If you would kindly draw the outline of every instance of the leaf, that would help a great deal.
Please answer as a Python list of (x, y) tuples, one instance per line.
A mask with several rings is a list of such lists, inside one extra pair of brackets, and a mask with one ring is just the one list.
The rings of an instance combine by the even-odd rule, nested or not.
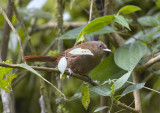
[(58, 64), (58, 68), (61, 73), (61, 74), (65, 74), (64, 73), (67, 67), (67, 61), (65, 57), (62, 57), (59, 62)]
[(21, 64), (17, 64), (17, 66), (21, 67), (33, 73), (45, 81), (58, 91), (64, 98), (65, 99), (66, 99), (65, 95), (55, 86), (43, 77), (36, 71), (28, 65), (23, 63)]
[(128, 5), (123, 7), (117, 12), (119, 13), (128, 14), (141, 10), (141, 8), (133, 5)]
[(133, 90), (138, 90), (144, 87), (145, 83), (136, 83), (138, 84), (134, 84), (129, 86), (124, 90), (122, 94), (123, 96), (129, 93), (135, 91)]
[(114, 84), (115, 86), (114, 85), (114, 90), (116, 90), (122, 87), (127, 81), (130, 76), (130, 75), (132, 71), (131, 69), (130, 71), (129, 71), (117, 80)]
[(156, 2), (156, 6), (160, 8), (160, 0), (157, 0)]
[(109, 107), (107, 106), (103, 106), (98, 108), (93, 112), (98, 112), (103, 110)]
[[(0, 67), (0, 88), (4, 90), (5, 90), (5, 91), (10, 93), (12, 91), (11, 87), (11, 83), (13, 79), (17, 77), (17, 75), (13, 74), (9, 74), (12, 69), (13, 68)], [(6, 63), (10, 63), (11, 60), (7, 60), (7, 61), (4, 62)]]
[(24, 17), (26, 19), (34, 18), (38, 18), (51, 19), (52, 17), (52, 15), (51, 14), (40, 9), (34, 8), (30, 9), (26, 9), (20, 8), (19, 10), (18, 8), (18, 13), (20, 13), (20, 15)]
[(158, 18), (157, 20), (155, 17), (149, 16), (143, 16), (145, 17), (138, 18), (138, 21), (141, 25), (146, 26), (150, 26), (148, 27), (152, 26), (150, 27), (154, 26), (158, 26), (159, 24)]
[(135, 42), (135, 38), (136, 39), (140, 40), (148, 44), (152, 42), (159, 37), (158, 32), (159, 34), (159, 28), (158, 27), (155, 27), (151, 28), (144, 30), (145, 34), (141, 31), (137, 33), (131, 37), (130, 36), (129, 40), (126, 41), (126, 44)]
[(101, 83), (110, 78), (110, 79), (113, 78), (114, 78), (114, 79), (119, 77), (123, 75), (123, 74), (127, 72), (125, 71), (120, 68), (115, 64), (113, 56), (108, 56), (110, 57), (107, 57), (95, 68), (89, 73), (89, 75), (93, 80), (97, 80), (101, 82)]
[[(153, 89), (158, 91), (159, 89), (160, 91), (160, 77), (154, 84)], [(151, 98), (157, 93), (153, 91), (152, 90), (150, 97)]]
[(108, 26), (106, 26), (101, 29), (97, 31), (89, 33), (90, 34), (85, 35), (86, 38), (94, 35), (99, 35), (103, 34), (112, 33), (116, 31), (112, 28)]
[(143, 57), (147, 50), (147, 47), (139, 42), (134, 42), (136, 43), (128, 44), (126, 45), (117, 49), (114, 54), (114, 59), (116, 64), (121, 68), (128, 71), (134, 69), (136, 65), (137, 65), (141, 58)]
[(84, 84), (84, 85), (81, 90), (82, 96), (82, 97), (81, 101), (85, 109), (88, 109), (89, 103), (90, 105), (90, 98), (89, 91), (88, 84)]
[(75, 93), (71, 98), (66, 101), (72, 101), (76, 99), (80, 99), (78, 98), (82, 97), (81, 93)]
[(128, 23), (126, 19), (121, 15), (115, 15), (115, 17), (114, 21), (123, 26), (130, 30), (129, 24)]
[(69, 52), (70, 54), (79, 55), (93, 55), (91, 56), (95, 55), (88, 49), (85, 49), (78, 48), (74, 49)]
[[(76, 39), (81, 31), (84, 27), (85, 26), (80, 26), (82, 27), (78, 27), (74, 29), (70, 30), (59, 37), (57, 38), (66, 39)], [(85, 35), (86, 38), (94, 35), (96, 35), (100, 34), (98, 35), (103, 34), (115, 32), (115, 30), (108, 26), (106, 26), (101, 29), (97, 31), (93, 32), (90, 33)], [(82, 42), (84, 40), (83, 38)]]
[(79, 42), (81, 39), (82, 35), (84, 35), (88, 34), (92, 32), (95, 32), (103, 28), (105, 28), (103, 27), (109, 24), (113, 21), (114, 17), (113, 15), (108, 15), (110, 16), (104, 16), (96, 19), (92, 21), (83, 28), (80, 33), (76, 41), (76, 43), (80, 43)]
[(57, 38), (64, 39), (76, 39), (78, 36), (80, 32), (84, 27), (85, 26), (80, 26), (82, 27), (78, 27), (74, 29), (70, 30), (59, 37)]
[(102, 96), (110, 96), (111, 94), (111, 90), (105, 85), (101, 85), (103, 86), (98, 86), (92, 87), (91, 86), (90, 91)]

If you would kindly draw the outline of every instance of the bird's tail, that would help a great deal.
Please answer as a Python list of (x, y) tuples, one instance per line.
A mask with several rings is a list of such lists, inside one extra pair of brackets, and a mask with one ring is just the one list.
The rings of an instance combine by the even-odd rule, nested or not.
[(42, 62), (54, 62), (58, 59), (56, 57), (46, 56), (40, 56), (33, 55), (29, 56), (24, 56), (24, 60), (26, 61), (33, 62), (37, 61)]

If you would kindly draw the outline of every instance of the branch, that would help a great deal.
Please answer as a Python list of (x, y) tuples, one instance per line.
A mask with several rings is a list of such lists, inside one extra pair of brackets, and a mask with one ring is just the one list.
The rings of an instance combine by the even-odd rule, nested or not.
[[(47, 22), (49, 23), (39, 26), (33, 26), (33, 29), (30, 33), (30, 35), (40, 31), (42, 31), (55, 28), (56, 26), (57, 28), (57, 23), (53, 22)], [(78, 27), (83, 26), (87, 24), (87, 22), (64, 22), (64, 25), (63, 26), (68, 28), (73, 27)]]
[[(91, 80), (90, 79), (88, 76), (81, 75), (73, 73), (73, 75), (72, 76), (81, 80), (85, 81), (86, 82), (90, 82), (88, 83), (94, 86), (99, 86), (99, 85)], [(41, 67), (34, 66), (29, 66), (32, 68), (39, 71), (49, 71), (58, 72), (60, 71), (56, 68)], [(13, 68), (23, 69), (24, 68), (17, 66), (19, 65), (14, 64), (0, 63), (0, 66), (4, 67), (8, 67)], [(64, 74), (68, 75), (71, 74), (67, 71), (66, 70)]]
[(139, 113), (139, 111), (134, 109), (134, 108), (128, 106), (123, 103), (122, 103), (119, 101), (114, 103), (116, 104), (116, 105), (122, 108), (130, 111), (134, 113)]
[[(93, 86), (99, 86), (99, 84), (96, 84), (98, 83), (92, 81), (88, 76), (81, 75), (73, 73), (73, 75), (72, 76), (81, 80), (86, 81), (84, 82), (89, 82), (89, 84), (91, 84)], [(58, 72), (60, 71), (56, 68), (41, 67), (33, 66), (29, 66), (36, 70), (41, 71), (49, 71)], [(120, 107), (133, 112), (138, 113), (140, 113), (138, 111), (133, 108), (130, 107), (124, 104), (119, 101), (115, 103)], [(14, 64), (0, 63), (0, 66), (4, 67), (15, 68), (22, 69), (24, 68), (17, 66), (19, 65)], [(65, 71), (64, 74), (68, 75), (71, 74), (67, 71)]]
[[(135, 104), (135, 109), (139, 111), (139, 113), (142, 113), (141, 103), (140, 96), (140, 90), (136, 90), (133, 92)], [(137, 73), (135, 72), (137, 71), (133, 71), (132, 74), (133, 83), (139, 83), (139, 77)]]
[(139, 75), (145, 70), (151, 66), (155, 63), (159, 62), (160, 60), (160, 55), (156, 56), (156, 57), (149, 60), (148, 62), (141, 66), (135, 69), (135, 71), (137, 71)]

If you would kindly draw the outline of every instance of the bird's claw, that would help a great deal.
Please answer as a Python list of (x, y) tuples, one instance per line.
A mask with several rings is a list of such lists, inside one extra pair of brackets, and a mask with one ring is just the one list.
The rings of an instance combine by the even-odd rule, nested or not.
[(88, 81), (86, 82), (83, 83), (85, 84), (90, 83), (94, 82), (93, 81), (90, 76), (85, 75), (88, 79)]

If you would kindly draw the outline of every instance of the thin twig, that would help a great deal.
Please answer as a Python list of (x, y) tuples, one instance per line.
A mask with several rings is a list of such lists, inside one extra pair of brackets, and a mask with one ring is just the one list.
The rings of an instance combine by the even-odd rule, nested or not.
[[(30, 33), (30, 35), (40, 31), (42, 31), (55, 28), (57, 27), (57, 23), (53, 22), (49, 22), (40, 26), (33, 26), (33, 29)], [(73, 28), (83, 26), (87, 24), (87, 22), (64, 22), (63, 26), (67, 28)]]
[(91, 1), (90, 4), (90, 9), (89, 18), (89, 22), (88, 22), (89, 24), (92, 18), (92, 14), (93, 6), (93, 0), (89, 0)]
[(26, 61), (24, 59), (24, 54), (21, 42), (21, 39), (19, 35), (16, 31), (12, 24), (5, 13), (1, 7), (0, 8), (0, 12), (2, 12), (2, 14), (7, 22), (8, 22), (9, 25), (15, 34), (19, 42), (21, 53), (23, 62), (26, 63)]

